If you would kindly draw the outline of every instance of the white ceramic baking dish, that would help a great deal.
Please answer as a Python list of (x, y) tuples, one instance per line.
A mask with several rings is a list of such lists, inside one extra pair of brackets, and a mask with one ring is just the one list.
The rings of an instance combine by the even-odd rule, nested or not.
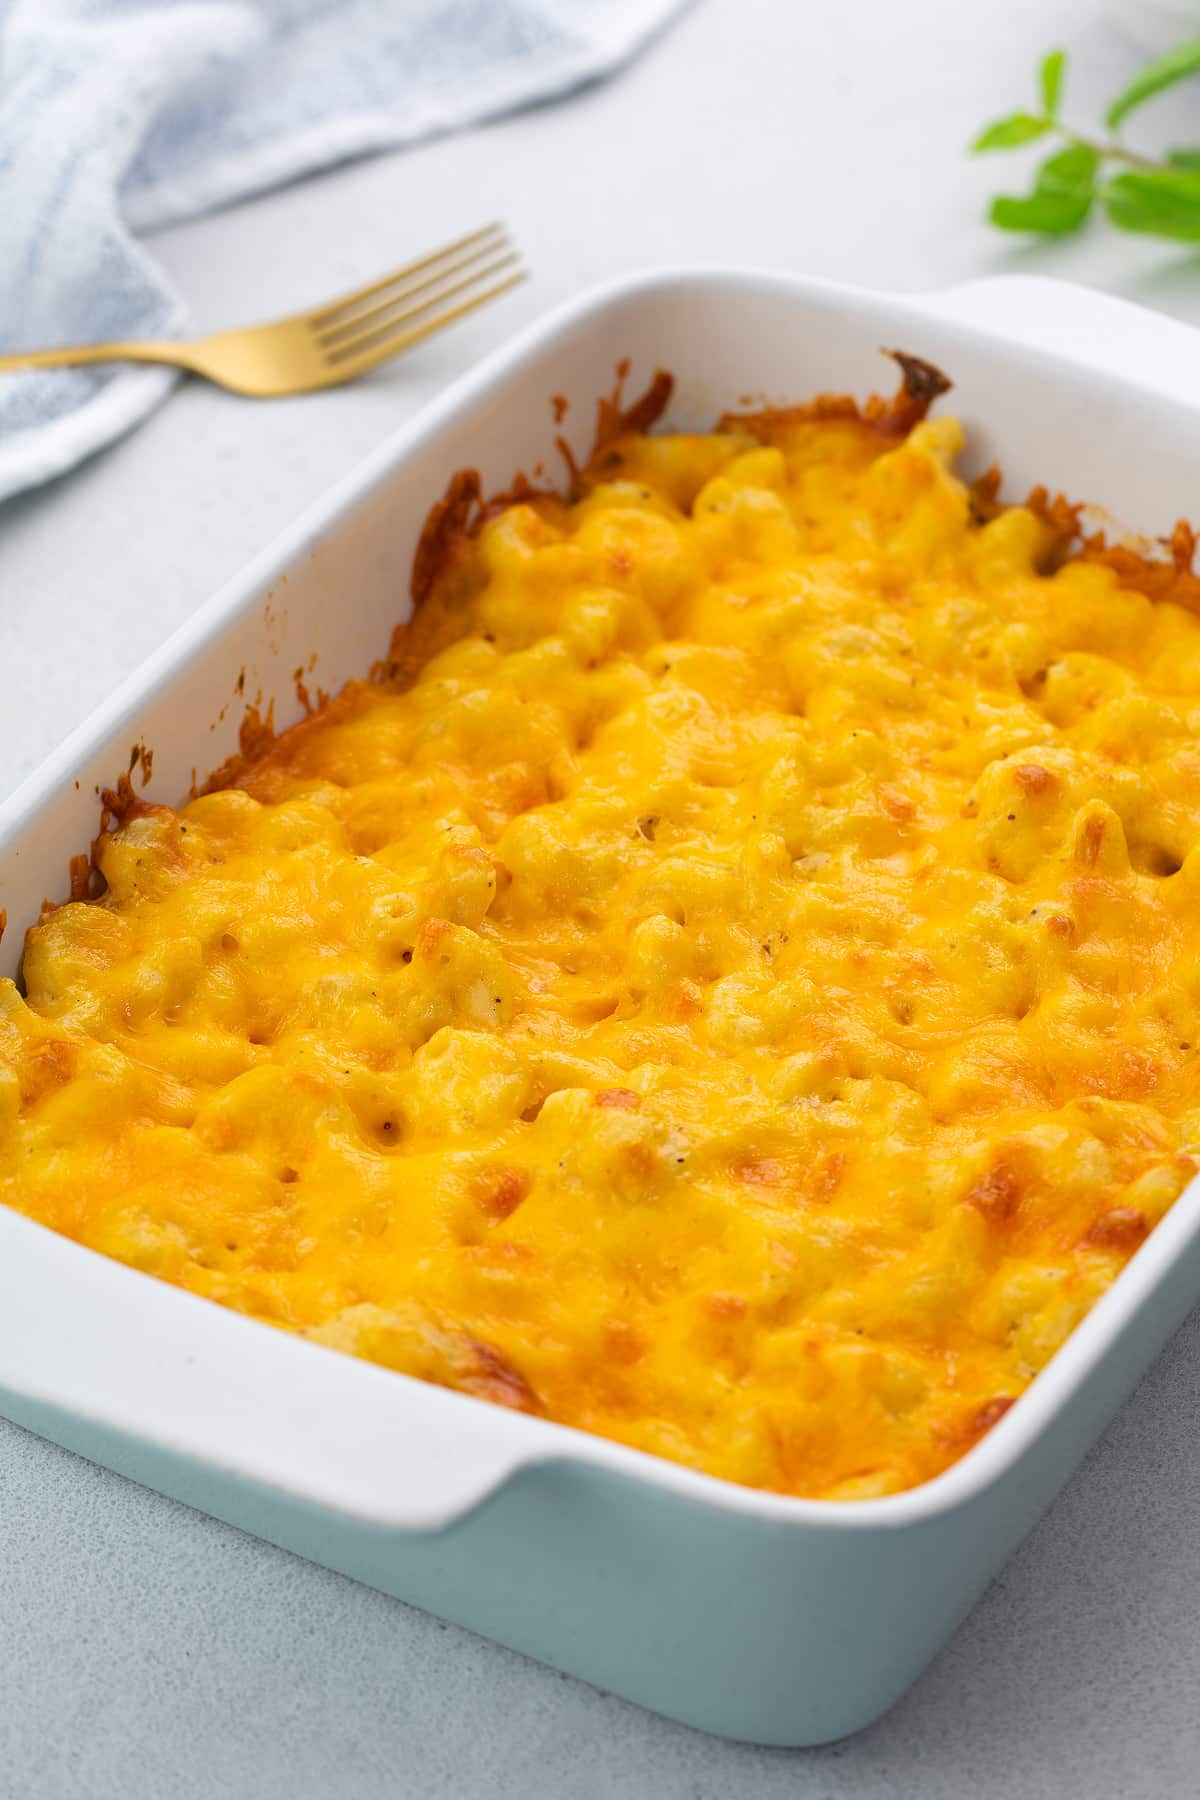
[[(935, 1482), (897, 1497), (854, 1503), (803, 1502), (737, 1488), (555, 1424), (504, 1411), (297, 1341), (116, 1264), (0, 1209), (0, 1410), (13, 1420), (159, 1490), (672, 1716), (721, 1734), (793, 1746), (838, 1737), (870, 1722), (914, 1679), (1040, 1514), (1200, 1292), (1200, 1188), (1184, 1195), (1048, 1368), (980, 1445)], [(173, 801), (235, 746), (238, 682), (275, 698), (279, 723), (294, 715), (293, 671), (317, 653), (316, 679), (330, 690), (378, 657), (405, 602), (417, 529), (453, 469), (475, 464), (494, 487), (554, 456), (550, 395), (567, 394), (576, 449), (590, 439), (593, 397), (609, 387), (618, 358), (632, 358), (631, 391), (661, 363), (679, 376), (671, 419), (702, 424), (749, 392), (781, 400), (832, 389), (864, 394), (895, 379), (881, 344), (930, 357), (955, 379), (951, 404), (967, 422), (976, 466), (1000, 459), (1014, 495), (1041, 478), (1153, 534), (1200, 510), (1200, 358), (1187, 328), (1086, 291), (1022, 277), (991, 281), (930, 299), (898, 299), (777, 276), (697, 271), (623, 280), (575, 303), (524, 334), (398, 435), (207, 607), (76, 733), (0, 811), (0, 901), (8, 908), (7, 971), (16, 970), (22, 928), (65, 884), (67, 860), (96, 830), (96, 783), (111, 783), (139, 739), (154, 747), (152, 795)]]

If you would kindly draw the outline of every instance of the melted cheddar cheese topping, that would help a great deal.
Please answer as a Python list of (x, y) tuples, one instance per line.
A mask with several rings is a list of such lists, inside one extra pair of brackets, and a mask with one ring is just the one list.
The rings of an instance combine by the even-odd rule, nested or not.
[(1151, 600), (1095, 561), (1063, 559), (1053, 526), (1023, 507), (981, 520), (954, 468), (962, 433), (949, 418), (892, 434), (861, 419), (779, 414), (698, 436), (626, 434), (591, 466), (574, 500), (526, 497), (458, 539), (381, 675), (346, 690), (181, 810), (140, 806), (97, 842), (103, 897), (53, 909), (28, 933), (23, 982), (0, 989), (0, 1200), (91, 1248), (288, 1331), (425, 1379), (578, 1426), (735, 1481), (797, 1495), (867, 1498), (918, 1484), (958, 1458), (1032, 1380), (1187, 1183), (1200, 1118), (1200, 621), (1177, 603)]

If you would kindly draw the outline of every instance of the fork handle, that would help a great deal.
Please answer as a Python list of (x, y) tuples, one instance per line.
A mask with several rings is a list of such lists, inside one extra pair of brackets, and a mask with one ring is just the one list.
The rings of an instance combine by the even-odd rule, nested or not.
[(127, 341), (105, 344), (14, 352), (0, 355), (0, 374), (25, 370), (86, 365), (118, 361), (127, 361), (169, 365), (191, 370), (193, 366), (189, 345), (148, 341)]

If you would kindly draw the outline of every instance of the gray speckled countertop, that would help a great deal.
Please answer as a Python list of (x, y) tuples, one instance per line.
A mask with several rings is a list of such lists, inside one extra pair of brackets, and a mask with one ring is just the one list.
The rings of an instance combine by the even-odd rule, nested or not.
[[(0, 1800), (304, 1800), (417, 1796), (422, 1800), (605, 1800), (611, 1796), (898, 1800), (1143, 1800), (1196, 1793), (1200, 1755), (1200, 1441), (1200, 1319), (1192, 1319), (1059, 1502), (925, 1678), (881, 1724), (845, 1744), (810, 1752), (756, 1751), (680, 1729), (153, 1495), (0, 1424)], [(189, 386), (143, 430), (87, 469), (0, 512), (0, 600), (6, 668), (21, 671), (0, 712), (1, 786), (13, 785), (113, 684), (309, 500), (463, 366), (553, 301), (615, 271), (667, 260), (770, 264), (894, 288), (927, 289), (1001, 268), (1039, 269), (1106, 286), (1200, 323), (1200, 267), (1167, 247), (1094, 233), (1077, 243), (1031, 251), (991, 237), (978, 222), (982, 194), (1010, 168), (968, 163), (959, 148), (983, 119), (1023, 103), (1038, 52), (1057, 41), (1072, 48), (1072, 104), (1091, 118), (1134, 60), (1093, 3), (1038, 0), (858, 0), (704, 0), (637, 66), (613, 84), (483, 131), (379, 159), (165, 235), (159, 248), (209, 326), (288, 309), (494, 215), (509, 219), (538, 277), (515, 297), (368, 385), (284, 406), (255, 406)]]

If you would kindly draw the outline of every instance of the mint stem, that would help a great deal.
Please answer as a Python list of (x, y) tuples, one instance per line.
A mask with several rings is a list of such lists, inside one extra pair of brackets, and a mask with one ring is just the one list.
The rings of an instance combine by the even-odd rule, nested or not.
[(1096, 139), (1058, 122), (1057, 129), (1072, 143), (1091, 150), (1100, 158), (1120, 161), (1133, 168), (1148, 172), (1160, 172), (1164, 166), (1152, 159), (1131, 150), (1116, 141)]

